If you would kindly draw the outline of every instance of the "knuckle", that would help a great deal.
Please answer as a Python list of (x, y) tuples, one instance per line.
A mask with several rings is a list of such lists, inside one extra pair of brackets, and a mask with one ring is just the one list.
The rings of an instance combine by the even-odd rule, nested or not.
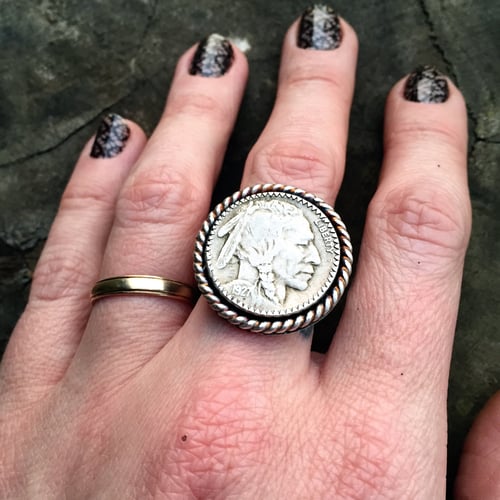
[[(343, 452), (338, 466), (336, 479), (333, 488), (339, 498), (384, 498), (398, 494), (400, 498), (413, 498), (410, 492), (421, 472), (410, 451), (402, 451), (400, 445), (404, 433), (392, 424), (392, 420), (378, 410), (373, 410), (369, 418), (365, 415), (352, 415), (345, 421), (344, 428)], [(338, 446), (338, 440), (335, 441), (331, 446)]]
[(395, 189), (382, 196), (376, 195), (369, 207), (369, 216), (374, 225), (400, 253), (429, 258), (455, 258), (463, 254), (467, 246), (470, 230), (470, 208), (468, 203), (461, 202), (460, 198), (443, 188), (414, 185), (405, 189)]
[(180, 116), (184, 115), (190, 118), (208, 118), (219, 123), (230, 123), (231, 119), (231, 113), (227, 106), (219, 100), (209, 95), (198, 93), (182, 93), (175, 96), (168, 104), (166, 109), (165, 118), (173, 116)]
[(172, 224), (185, 223), (193, 219), (193, 215), (197, 214), (197, 210), (184, 210), (185, 207), (198, 207), (206, 197), (205, 193), (197, 187), (188, 174), (178, 169), (173, 169), (168, 165), (160, 164), (156, 166), (140, 169), (124, 187), (117, 202), (115, 224), (126, 229), (139, 224), (165, 225)]
[(310, 63), (308, 64), (300, 64), (294, 65), (293, 70), (286, 73), (284, 83), (287, 87), (293, 89), (299, 87), (319, 87), (328, 88), (330, 92), (335, 92), (338, 96), (342, 96), (345, 92), (345, 84), (337, 72), (331, 71), (324, 67), (318, 68), (317, 64)]
[(280, 142), (250, 152), (249, 160), (255, 177), (266, 182), (292, 182), (303, 188), (315, 191), (319, 189), (326, 192), (330, 192), (334, 183), (335, 159), (336, 155), (329, 153), (307, 141), (300, 140), (292, 142)]
[(445, 120), (432, 120), (426, 119), (425, 123), (412, 121), (407, 122), (401, 121), (396, 124), (385, 134), (385, 150), (407, 150), (409, 144), (426, 144), (424, 151), (434, 147), (445, 148), (451, 154), (456, 152), (461, 158), (466, 152), (466, 146), (461, 130), (455, 124)]
[(182, 484), (195, 498), (205, 498), (209, 491), (228, 492), (246, 475), (246, 471), (261, 463), (268, 451), (269, 431), (271, 424), (267, 400), (256, 406), (256, 398), (265, 399), (251, 386), (253, 382), (244, 382), (241, 377), (228, 379), (228, 370), (220, 367), (211, 368), (190, 397), (190, 402), (181, 410), (177, 420), (176, 430), (173, 434), (174, 445), (170, 442), (160, 443), (152, 463), (148, 467), (147, 473), (144, 479), (146, 491), (153, 491), (158, 488), (171, 493), (175, 484)]
[(111, 195), (108, 187), (94, 183), (93, 184), (79, 183), (70, 183), (64, 192), (61, 199), (60, 208), (61, 211), (80, 211), (97, 208), (108, 212), (114, 210), (115, 198)]
[(219, 379), (203, 384), (182, 426), (183, 434), (191, 438), (190, 440), (185, 442), (187, 448), (192, 450), (199, 449), (200, 453), (195, 462), (190, 465), (196, 468), (212, 468), (214, 461), (218, 461), (224, 457), (219, 458), (212, 456), (214, 451), (221, 448), (231, 448), (238, 443), (242, 456), (246, 456), (247, 464), (252, 458), (257, 462), (265, 440), (266, 419), (262, 419), (261, 411), (254, 408), (246, 393), (248, 389), (243, 383), (228, 384), (225, 376)]
[(37, 265), (33, 274), (30, 296), (30, 302), (44, 302), (55, 301), (62, 298), (67, 299), (73, 297), (80, 297), (83, 293), (87, 294), (89, 291), (89, 283), (91, 276), (85, 263), (88, 260), (83, 253), (74, 248), (62, 247), (52, 247), (44, 252)]

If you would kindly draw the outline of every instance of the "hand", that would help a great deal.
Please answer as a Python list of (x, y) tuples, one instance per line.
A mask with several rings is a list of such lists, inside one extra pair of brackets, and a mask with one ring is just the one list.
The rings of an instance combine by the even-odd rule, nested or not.
[[(220, 319), (201, 298), (193, 310), (187, 303), (157, 297), (121, 296), (98, 300), (91, 309), (88, 292), (99, 278), (129, 274), (151, 274), (193, 284), (192, 249), (195, 236), (209, 209), (212, 191), (243, 93), (248, 67), (243, 54), (219, 37), (209, 37), (208, 42), (190, 49), (179, 61), (163, 116), (149, 142), (138, 126), (115, 115), (106, 118), (96, 137), (85, 146), (62, 200), (60, 209), (34, 276), (29, 304), (14, 332), (3, 361), (1, 374), (0, 489), (2, 498), (444, 498), (445, 491), (447, 382), (464, 255), (471, 226), (466, 167), (466, 113), (462, 96), (453, 83), (431, 69), (423, 69), (397, 83), (388, 97), (385, 130), (385, 154), (380, 183), (369, 209), (363, 243), (341, 322), (327, 355), (310, 354), (310, 337), (298, 334), (269, 337), (245, 333)], [(349, 114), (354, 85), (358, 41), (351, 26), (323, 10), (324, 27), (311, 38), (310, 13), (292, 25), (285, 38), (278, 93), (273, 114), (247, 160), (241, 186), (277, 181), (301, 187), (333, 204), (343, 176)], [(500, 449), (493, 422), (500, 412), (498, 397), (485, 411), (471, 439), (458, 485), (458, 498), (498, 498), (500, 487), (492, 481)]]

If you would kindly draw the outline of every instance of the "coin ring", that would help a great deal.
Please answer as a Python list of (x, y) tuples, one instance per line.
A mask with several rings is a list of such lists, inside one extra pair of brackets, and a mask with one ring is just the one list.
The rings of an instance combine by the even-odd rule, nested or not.
[(194, 269), (199, 288), (213, 309), (226, 320), (243, 329), (267, 334), (292, 332), (314, 324), (328, 314), (339, 301), (348, 283), (352, 267), (352, 248), (348, 232), (338, 214), (321, 199), (300, 189), (279, 184), (262, 184), (247, 188), (232, 195), (216, 206), (204, 223), (197, 237), (194, 255)]

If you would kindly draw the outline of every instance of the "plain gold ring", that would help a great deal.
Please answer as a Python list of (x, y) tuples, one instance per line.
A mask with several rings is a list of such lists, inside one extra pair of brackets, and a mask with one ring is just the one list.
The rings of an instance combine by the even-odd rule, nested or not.
[(96, 282), (91, 292), (91, 301), (93, 302), (99, 299), (116, 295), (149, 295), (165, 297), (181, 300), (185, 300), (194, 304), (198, 296), (193, 287), (183, 283), (157, 276), (141, 275), (127, 275), (108, 278)]

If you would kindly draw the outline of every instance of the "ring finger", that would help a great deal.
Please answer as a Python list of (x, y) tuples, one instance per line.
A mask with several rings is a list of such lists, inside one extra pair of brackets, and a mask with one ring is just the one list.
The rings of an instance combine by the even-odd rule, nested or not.
[[(245, 57), (220, 35), (212, 35), (182, 55), (178, 63), (163, 116), (134, 169), (126, 181), (117, 202), (115, 219), (103, 260), (101, 278), (122, 275), (157, 275), (192, 285), (192, 251), (195, 235), (208, 209), (212, 191), (239, 106), (246, 80), (247, 66)], [(103, 361), (113, 356), (128, 363), (133, 352), (134, 364), (148, 359), (163, 346), (192, 310), (189, 304), (179, 301), (133, 295), (96, 301), (82, 345), (82, 352), (102, 353)], [(106, 335), (96, 333), (105, 330)]]
[[(333, 203), (343, 177), (350, 108), (353, 94), (357, 53), (357, 40), (354, 30), (328, 7), (318, 6), (306, 10), (302, 17), (292, 25), (285, 37), (275, 106), (266, 127), (248, 157), (242, 181), (242, 187), (262, 183), (274, 183), (289, 184), (316, 194), (329, 203)], [(296, 367), (300, 365), (299, 359), (304, 360), (303, 367), (309, 366), (309, 355), (310, 335), (285, 335), (272, 338), (243, 334), (231, 329), (236, 342), (243, 342), (242, 349), (248, 350), (253, 345), (257, 354), (263, 347), (261, 343), (266, 342), (266, 352), (280, 353)], [(191, 334), (200, 338), (200, 329), (194, 328), (185, 334), (187, 342), (198, 344), (198, 339), (190, 339)]]

